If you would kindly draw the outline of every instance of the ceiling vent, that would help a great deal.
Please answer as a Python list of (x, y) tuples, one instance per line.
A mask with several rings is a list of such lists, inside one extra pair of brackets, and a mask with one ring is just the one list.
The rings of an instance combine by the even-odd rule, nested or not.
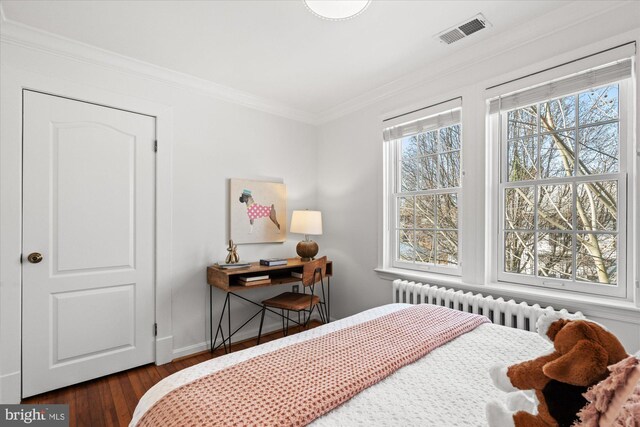
[(466, 37), (491, 25), (482, 14), (479, 14), (474, 17), (461, 24), (443, 31), (436, 36), (443, 42), (447, 44), (451, 44)]

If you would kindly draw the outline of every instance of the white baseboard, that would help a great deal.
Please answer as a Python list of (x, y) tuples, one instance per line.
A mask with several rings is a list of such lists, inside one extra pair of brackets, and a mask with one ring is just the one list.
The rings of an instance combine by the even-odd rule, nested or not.
[[(175, 359), (187, 356), (210, 349), (210, 342), (208, 339), (207, 341), (179, 348), (173, 350), (173, 359)], [(232, 339), (232, 343), (241, 341), (257, 337), (258, 333), (258, 327), (254, 328), (247, 328), (240, 331), (235, 334)], [(263, 327), (263, 332), (264, 334), (283, 329), (281, 321), (273, 321), (268, 323), (265, 319), (265, 324)], [(222, 339), (219, 335), (215, 345), (222, 343)]]
[(197, 353), (204, 351), (210, 348), (209, 345), (209, 341), (199, 343), (173, 350), (173, 360), (191, 355)]
[(20, 370), (15, 372), (11, 373), (0, 376), (0, 404), (19, 404), (21, 400), (21, 374)]

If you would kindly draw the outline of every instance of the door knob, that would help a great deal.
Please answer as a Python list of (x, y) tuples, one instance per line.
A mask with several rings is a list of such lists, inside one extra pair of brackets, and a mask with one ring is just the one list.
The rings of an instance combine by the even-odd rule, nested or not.
[(43, 258), (43, 257), (40, 253), (36, 252), (29, 254), (27, 258), (30, 263), (32, 263), (36, 264), (41, 262)]

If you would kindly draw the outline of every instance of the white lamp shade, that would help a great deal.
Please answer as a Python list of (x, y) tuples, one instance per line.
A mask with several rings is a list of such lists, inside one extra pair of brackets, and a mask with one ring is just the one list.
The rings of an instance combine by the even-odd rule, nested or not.
[(293, 211), (291, 221), (290, 232), (294, 233), (310, 235), (322, 235), (322, 216), (320, 211), (315, 211), (305, 210), (303, 211)]

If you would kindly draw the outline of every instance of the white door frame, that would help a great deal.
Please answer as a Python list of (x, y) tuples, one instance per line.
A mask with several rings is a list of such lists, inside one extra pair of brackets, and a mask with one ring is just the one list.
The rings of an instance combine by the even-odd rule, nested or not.
[(0, 327), (0, 403), (19, 403), (21, 398), (21, 342), (22, 338), (21, 312), (22, 302), (21, 298), (22, 280), (20, 257), (22, 247), (22, 90), (27, 89), (148, 115), (156, 117), (156, 137), (158, 141), (158, 151), (156, 155), (156, 205), (155, 290), (155, 316), (158, 328), (155, 344), (155, 363), (159, 365), (170, 362), (173, 356), (172, 320), (171, 316), (172, 236), (172, 178), (173, 112), (171, 107), (117, 93), (56, 79), (19, 69), (2, 65), (0, 71), (2, 73), (0, 107), (0, 193), (1, 197), (0, 212)]

